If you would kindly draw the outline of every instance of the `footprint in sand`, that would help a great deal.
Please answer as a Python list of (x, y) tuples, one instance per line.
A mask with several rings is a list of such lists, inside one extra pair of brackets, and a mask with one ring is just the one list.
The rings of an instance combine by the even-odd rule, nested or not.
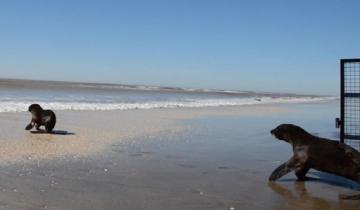
[(134, 153), (129, 155), (131, 157), (141, 157), (145, 154), (139, 153)]
[(113, 152), (120, 153), (124, 153), (126, 151), (119, 149), (112, 149)]
[(178, 164), (178, 166), (185, 168), (196, 168), (196, 166), (195, 165), (187, 164)]
[(231, 169), (231, 167), (225, 166), (219, 166), (218, 169), (225, 170)]
[(146, 151), (141, 151), (143, 152), (139, 152), (131, 154), (128, 156), (135, 157), (143, 157), (141, 156), (152, 154), (152, 152)]

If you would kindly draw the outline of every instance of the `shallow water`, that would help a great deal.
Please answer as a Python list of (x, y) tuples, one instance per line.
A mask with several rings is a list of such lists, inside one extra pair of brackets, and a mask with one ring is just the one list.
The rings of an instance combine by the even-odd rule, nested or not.
[(275, 103), (290, 103), (314, 101), (334, 100), (334, 97), (324, 97), (308, 95), (283, 94), (273, 93), (261, 93), (246, 91), (233, 91), (219, 90), (197, 89), (189, 89), (147, 86), (104, 84), (82, 83), (53, 82), (24, 80), (8, 80), (0, 79), (0, 112), (16, 112), (27, 111), (28, 106), (33, 103), (41, 104), (45, 109), (64, 110), (117, 110), (140, 109), (168, 108), (191, 107), (210, 107)]

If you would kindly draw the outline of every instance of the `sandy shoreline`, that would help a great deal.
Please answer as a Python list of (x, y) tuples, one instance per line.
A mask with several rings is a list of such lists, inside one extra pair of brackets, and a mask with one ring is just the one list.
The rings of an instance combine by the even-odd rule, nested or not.
[(2, 147), (0, 147), (0, 164), (4, 164), (19, 161), (34, 160), (52, 158), (56, 158), (68, 156), (77, 157), (85, 156), (101, 152), (111, 144), (116, 142), (131, 141), (131, 139), (145, 137), (153, 135), (161, 135), (161, 133), (174, 134), (186, 128), (186, 126), (177, 124), (177, 121), (202, 117), (219, 116), (264, 116), (275, 113), (280, 113), (289, 112), (290, 108), (263, 105), (259, 106), (228, 107), (218, 108), (200, 108), (166, 109), (111, 111), (56, 111), (58, 120), (55, 130), (60, 133), (68, 132), (66, 135), (33, 134), (23, 129), (30, 119), (30, 114), (25, 112), (15, 113), (0, 113), (0, 123), (1, 131), (0, 140)]
[[(264, 105), (260, 106), (193, 109), (170, 109), (91, 112), (81, 111), (69, 111), (57, 112), (59, 120), (56, 129), (74, 133), (74, 135), (61, 135), (31, 134), (23, 129), (29, 119), (29, 113), (0, 113), (1, 137), (0, 160), (0, 207), (8, 209), (169, 209), (303, 209), (345, 209), (354, 210), (359, 208), (359, 201), (342, 202), (337, 199), (338, 193), (357, 193), (343, 180), (313, 171), (310, 176), (321, 177), (320, 181), (296, 182), (293, 173), (275, 184), (269, 184), (267, 178), (270, 172), (289, 157), (291, 150), (288, 145), (275, 141), (269, 134), (269, 129), (280, 122), (296, 122), (311, 126), (312, 121), (323, 128), (320, 133), (327, 135), (334, 129), (327, 125), (328, 118), (332, 117), (327, 110), (333, 111), (333, 107), (326, 104), (295, 106), (276, 106)], [(311, 128), (316, 131), (316, 127)]]

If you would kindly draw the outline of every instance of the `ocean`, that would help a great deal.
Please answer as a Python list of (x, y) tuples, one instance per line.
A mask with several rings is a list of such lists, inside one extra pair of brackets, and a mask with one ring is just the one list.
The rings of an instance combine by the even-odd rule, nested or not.
[(136, 85), (105, 84), (45, 81), (5, 79), (0, 79), (0, 112), (18, 112), (27, 111), (29, 105), (33, 103), (38, 103), (47, 109), (62, 110), (118, 110), (141, 109), (176, 108), (189, 107), (187, 108), (206, 107), (234, 106), (264, 104), (279, 103), (293, 103), (312, 102), (327, 101), (335, 99), (337, 97), (326, 96), (308, 95), (246, 91), (222, 90), (179, 88)]

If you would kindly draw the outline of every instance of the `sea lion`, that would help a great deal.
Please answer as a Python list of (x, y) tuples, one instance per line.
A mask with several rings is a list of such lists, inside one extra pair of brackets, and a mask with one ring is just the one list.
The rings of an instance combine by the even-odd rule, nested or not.
[(51, 110), (45, 110), (38, 104), (31, 104), (28, 109), (29, 112), (31, 112), (32, 116), (31, 122), (27, 125), (25, 129), (28, 130), (32, 129), (35, 126), (38, 131), (41, 131), (40, 126), (44, 125), (45, 126), (45, 130), (47, 133), (51, 133), (56, 123), (56, 117), (55, 113)]
[[(306, 180), (306, 174), (311, 168), (320, 171), (330, 173), (350, 179), (356, 182), (360, 183), (360, 153), (351, 147), (338, 141), (322, 138), (312, 135), (300, 127), (292, 124), (282, 124), (271, 131), (271, 134), (280, 140), (284, 140), (292, 145), (294, 155), (286, 162), (282, 164), (272, 172), (269, 178), (269, 181), (274, 181), (278, 179), (292, 171), (294, 171), (299, 180)], [(345, 199), (360, 199), (360, 194), (358, 195), (340, 195), (340, 198)]]

